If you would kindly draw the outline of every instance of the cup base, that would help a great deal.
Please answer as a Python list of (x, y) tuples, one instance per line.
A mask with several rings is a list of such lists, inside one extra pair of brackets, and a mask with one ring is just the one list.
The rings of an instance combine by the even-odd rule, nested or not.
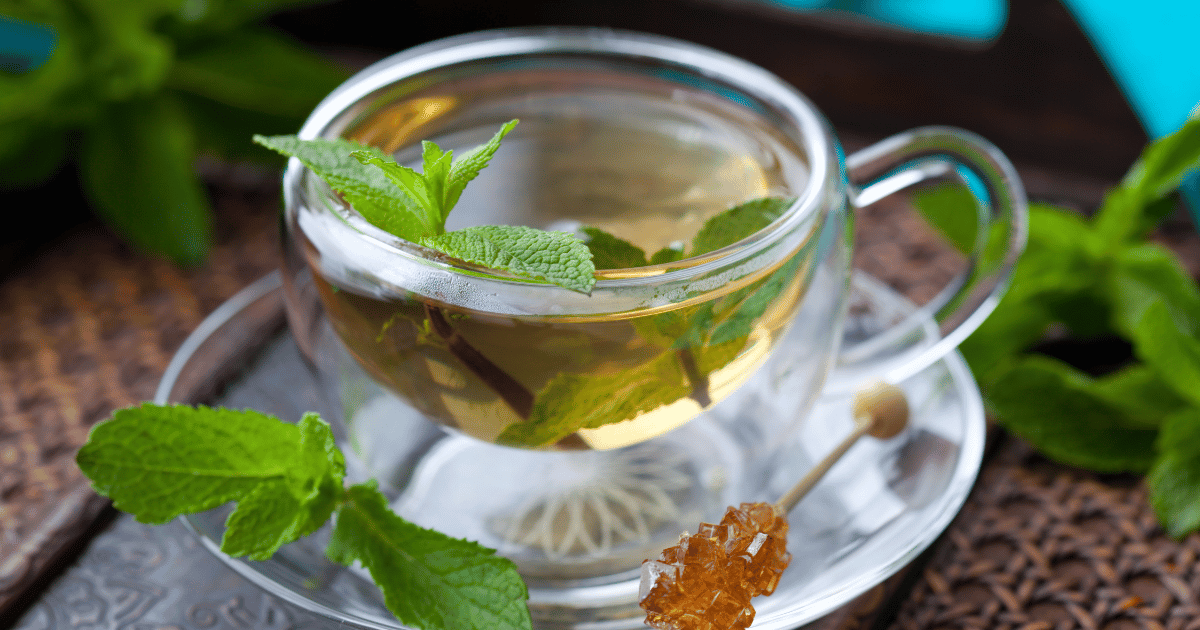
[[(420, 525), (482, 543), (514, 561), (531, 586), (559, 588), (586, 582), (590, 584), (620, 583), (635, 577), (641, 562), (675, 543), (680, 533), (713, 518), (746, 490), (745, 458), (734, 446), (737, 442), (720, 423), (699, 418), (662, 437), (625, 448), (601, 451), (533, 451), (493, 445), (467, 436), (435, 429), (436, 436), (424, 432), (418, 412), (380, 389), (347, 419), (353, 475), (380, 479), (396, 513)], [(417, 444), (383, 453), (374, 445), (395, 444), (397, 434), (417, 435)]]

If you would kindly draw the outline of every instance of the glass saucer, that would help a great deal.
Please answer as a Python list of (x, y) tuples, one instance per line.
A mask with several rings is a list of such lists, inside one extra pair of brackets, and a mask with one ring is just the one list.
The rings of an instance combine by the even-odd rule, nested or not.
[[(794, 557), (774, 596), (755, 598), (755, 629), (790, 629), (809, 623), (843, 605), (907, 565), (941, 534), (962, 506), (974, 482), (983, 454), (985, 423), (980, 393), (964, 361), (956, 352), (900, 383), (913, 409), (911, 425), (902, 436), (884, 443), (864, 438), (791, 514), (788, 547)], [(185, 342), (168, 367), (155, 396), (155, 402), (203, 403), (236, 408), (254, 408), (292, 421), (308, 410), (330, 413), (313, 377), (286, 329), (279, 278), (273, 273), (239, 293), (209, 316)], [(208, 549), (253, 583), (302, 609), (328, 617), (350, 628), (403, 628), (384, 607), (380, 593), (362, 571), (337, 565), (323, 558), (328, 528), (282, 548), (271, 560), (260, 562), (228, 557), (218, 551), (229, 507), (186, 517), (184, 522)], [(530, 607), (536, 627), (618, 630), (645, 627), (636, 604), (637, 578), (628, 581), (576, 589), (530, 588)], [(793, 456), (771, 476), (772, 491), (782, 493), (851, 430), (850, 391), (834, 386), (823, 395), (800, 430), (790, 438)], [(876, 313), (892, 317), (902, 299), (868, 278), (855, 278), (856, 298), (881, 307), (857, 309), (860, 319)], [(851, 321), (847, 328), (869, 328), (873, 322)]]

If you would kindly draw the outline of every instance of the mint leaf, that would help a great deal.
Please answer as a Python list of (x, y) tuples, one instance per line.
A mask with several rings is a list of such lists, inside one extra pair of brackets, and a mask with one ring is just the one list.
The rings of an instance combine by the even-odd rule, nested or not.
[(438, 532), (419, 527), (390, 512), (383, 495), (371, 483), (352, 486), (346, 490), (344, 504), (338, 514), (327, 552), (331, 560), (348, 565), (357, 560), (368, 570), (384, 596), (385, 604), (401, 623), (426, 630), (464, 629), (497, 630), (531, 628), (531, 622), (525, 602), (529, 594), (512, 561), (494, 555), (493, 551), (472, 542), (451, 538)]
[(712, 344), (721, 344), (747, 336), (752, 332), (754, 325), (762, 316), (799, 272), (801, 261), (805, 254), (801, 252), (791, 258), (757, 287), (752, 289), (738, 304), (733, 313), (722, 319), (712, 332), (708, 341)]
[(961, 253), (968, 254), (974, 251), (979, 211), (978, 199), (964, 186), (955, 182), (922, 189), (913, 194), (912, 204), (922, 215), (928, 224), (935, 228), (941, 235)]
[[(181, 50), (166, 77), (166, 84), (173, 88), (244, 110), (288, 117), (294, 120), (303, 120), (312, 110), (313, 106), (348, 77), (349, 73), (333, 64), (325, 57), (306, 49), (282, 36), (263, 29), (240, 29), (225, 33), (223, 37), (207, 39), (200, 44)], [(262, 72), (263, 68), (270, 68), (270, 72)]]
[(1149, 500), (1163, 526), (1172, 537), (1180, 538), (1200, 527), (1200, 409), (1189, 408), (1169, 416), (1164, 422), (1157, 441), (1160, 455), (1146, 479), (1150, 492)]
[(180, 264), (195, 265), (204, 259), (212, 239), (210, 211), (206, 194), (196, 179), (193, 168), (195, 138), (185, 116), (174, 101), (164, 96), (152, 99), (132, 101), (109, 106), (105, 117), (88, 129), (83, 139), (80, 168), (81, 180), (97, 212), (124, 237), (140, 249), (166, 256)]
[(685, 258), (685, 251), (681, 243), (678, 247), (674, 246), (665, 247), (654, 253), (648, 261), (650, 265), (666, 264), (679, 261)]
[(1135, 364), (1096, 379), (1092, 384), (1091, 391), (1115, 407), (1122, 410), (1132, 426), (1155, 428), (1160, 426), (1164, 418), (1188, 406), (1188, 401), (1178, 395), (1154, 370), (1143, 364)]
[(547, 232), (524, 226), (478, 226), (419, 240), (421, 244), (467, 262), (495, 269), (507, 270), (519, 276), (547, 281), (575, 291), (589, 292), (595, 283), (593, 262), (587, 246), (573, 235), (563, 232)]
[(1200, 406), (1200, 341), (1180, 329), (1164, 302), (1159, 301), (1148, 306), (1134, 333), (1135, 351), (1138, 357), (1155, 370), (1160, 377), (1179, 395)]
[(442, 226), (444, 222), (441, 218), (440, 193), (435, 189), (431, 191), (424, 175), (411, 168), (397, 163), (389, 158), (377, 155), (378, 152), (357, 150), (350, 154), (356, 159), (365, 165), (373, 166), (381, 170), (386, 177), (401, 190), (422, 210), (423, 235), (434, 235), (444, 232)]
[(587, 238), (583, 241), (592, 255), (595, 269), (626, 269), (646, 266), (648, 262), (644, 251), (631, 243), (598, 228), (584, 226), (581, 230)]
[(591, 375), (560, 373), (537, 394), (532, 412), (527, 420), (510, 425), (497, 437), (497, 443), (516, 446), (536, 447), (554, 443), (583, 428), (595, 428), (631, 419), (640, 414), (674, 402), (688, 395), (691, 390), (684, 373), (674, 353), (665, 353), (642, 366), (604, 375)]
[(960, 347), (974, 374), (986, 391), (995, 379), (1024, 351), (1036, 343), (1053, 323), (1067, 318), (1070, 327), (1077, 328), (1084, 334), (1107, 325), (1107, 305), (1098, 312), (1094, 307), (1079, 309), (1082, 304), (1094, 304), (1100, 280), (1092, 250), (1095, 240), (1092, 230), (1081, 218), (1067, 210), (1041, 204), (1031, 204), (1028, 246), (1016, 265), (1009, 289), (995, 310)]
[(779, 217), (795, 202), (796, 198), (784, 198), (766, 197), (745, 202), (729, 209), (708, 219), (693, 239), (690, 256), (696, 256), (715, 251), (744, 239), (767, 226)]
[(299, 423), (300, 443), (290, 475), (301, 482), (290, 487), (285, 481), (266, 483), (238, 503), (238, 507), (228, 518), (221, 548), (223, 552), (232, 556), (247, 556), (253, 560), (266, 560), (281, 546), (314, 532), (328, 521), (342, 496), (345, 465), (343, 455), (336, 445), (330, 427), (314, 413), (307, 413)]
[(453, 157), (452, 151), (448, 152), (443, 152), (438, 145), (430, 141), (422, 141), (423, 176), (428, 193), (435, 202), (434, 207), (436, 214), (432, 217), (437, 227), (437, 233), (445, 232), (444, 225), (450, 212), (457, 201), (457, 195), (453, 203), (448, 203), (446, 197), (447, 180), (451, 168)]
[(1116, 255), (1107, 282), (1107, 297), (1113, 306), (1114, 325), (1123, 336), (1132, 339), (1136, 337), (1136, 330), (1150, 304), (1161, 302), (1179, 329), (1193, 335), (1200, 333), (1200, 295), (1195, 282), (1172, 252), (1160, 245), (1151, 242), (1122, 248)]
[(1088, 377), (1063, 363), (1043, 357), (1031, 356), (1021, 360), (998, 379), (989, 393), (989, 403), (1006, 429), (1023, 438), (1052, 458), (1068, 464), (1106, 472), (1145, 472), (1155, 458), (1154, 441), (1158, 431), (1139, 427), (1122, 410), (1091, 391)]
[(381, 169), (362, 163), (351, 155), (360, 150), (374, 157), (390, 159), (378, 149), (342, 139), (334, 140), (321, 139), (304, 141), (292, 136), (277, 136), (267, 137), (256, 135), (253, 141), (284, 155), (297, 158), (307, 167), (323, 179), (335, 190), (342, 194), (350, 205), (370, 223), (398, 237), (415, 242), (433, 229), (425, 222), (425, 214), (416, 202), (403, 193)]
[(76, 457), (77, 463), (99, 493), (112, 499), (115, 507), (146, 523), (162, 523), (179, 515), (207, 510), (235, 500), (239, 507), (229, 516), (222, 550), (233, 555), (247, 555), (259, 560), (267, 558), (280, 546), (314, 531), (328, 519), (341, 493), (344, 462), (328, 426), (314, 414), (306, 415), (298, 427), (257, 412), (182, 406), (145, 405), (116, 411), (112, 419), (97, 424)]
[(503, 138), (518, 124), (518, 120), (512, 120), (507, 123), (485, 144), (474, 148), (464, 153), (457, 162), (453, 163), (445, 180), (444, 195), (444, 213), (442, 218), (443, 222), (450, 211), (456, 204), (464, 188), (488, 163), (497, 150)]
[(1138, 161), (1134, 163), (1119, 187), (1108, 194), (1095, 219), (1096, 228), (1110, 247), (1143, 237), (1168, 208), (1158, 202), (1177, 188), (1186, 174), (1200, 166), (1200, 117), (1192, 117), (1177, 131), (1154, 142), (1145, 149)]

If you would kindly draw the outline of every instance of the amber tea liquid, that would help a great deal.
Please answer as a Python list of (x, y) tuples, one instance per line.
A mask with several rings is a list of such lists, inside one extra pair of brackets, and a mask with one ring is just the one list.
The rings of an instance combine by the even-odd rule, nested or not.
[[(317, 277), (317, 285), (332, 325), (353, 357), (377, 381), (435, 422), (485, 441), (524, 448), (609, 449), (637, 443), (680, 426), (733, 391), (752, 374), (781, 335), (806, 287), (799, 256), (690, 299), (634, 312), (579, 316), (501, 315), (462, 308), (437, 299), (400, 292), (382, 299), (377, 292)], [(622, 76), (527, 72), (503, 78), (505, 89), (497, 96), (495, 77), (477, 78), (415, 95), (374, 113), (350, 131), (349, 136), (396, 152), (398, 161), (419, 165), (419, 139), (431, 139), (459, 153), (486, 140), (508, 118), (522, 119), (484, 171), (469, 185), (451, 215), (447, 230), (482, 224), (518, 224), (573, 232), (582, 226), (597, 227), (637, 245), (649, 254), (667, 247), (686, 247), (707, 219), (742, 202), (767, 196), (788, 197), (803, 187), (804, 165), (765, 122), (741, 106), (703, 92), (639, 77), (636, 92)]]

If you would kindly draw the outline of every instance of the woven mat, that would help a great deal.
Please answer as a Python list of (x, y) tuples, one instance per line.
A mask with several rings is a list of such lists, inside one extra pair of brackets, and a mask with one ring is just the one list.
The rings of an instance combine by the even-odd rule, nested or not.
[(74, 463), (74, 453), (86, 439), (90, 426), (117, 408), (151, 399), (163, 370), (180, 344), (206, 315), (241, 288), (276, 267), (278, 256), (274, 231), (277, 196), (271, 187), (254, 186), (246, 191), (224, 187), (214, 193), (218, 211), (217, 244), (207, 265), (194, 271), (182, 271), (166, 262), (139, 256), (121, 244), (104, 228), (94, 224), (76, 231), (0, 284), (0, 443), (0, 615), (39, 585), (39, 580), (75, 543), (108, 502), (94, 495)]
[[(218, 244), (208, 265), (189, 272), (133, 254), (99, 226), (77, 231), (0, 285), (0, 522), (0, 622), (23, 608), (70, 555), (107, 502), (92, 494), (72, 461), (90, 426), (116, 408), (150, 398), (171, 355), (204, 316), (245, 285), (274, 268), (276, 259), (275, 215), (279, 203), (270, 183), (243, 187), (221, 186), (214, 192), (218, 215)], [(980, 484), (922, 572), (874, 588), (820, 627), (850, 630), (888, 624), (906, 630), (973, 628), (1039, 630), (1200, 629), (1196, 592), (1200, 590), (1200, 570), (1195, 569), (1200, 537), (1172, 542), (1157, 528), (1140, 483), (1126, 478), (1100, 477), (1044, 462), (1016, 440), (1004, 440), (984, 470)], [(882, 207), (859, 216), (858, 264), (917, 299), (934, 294), (961, 261), (915, 224), (913, 215)]]

